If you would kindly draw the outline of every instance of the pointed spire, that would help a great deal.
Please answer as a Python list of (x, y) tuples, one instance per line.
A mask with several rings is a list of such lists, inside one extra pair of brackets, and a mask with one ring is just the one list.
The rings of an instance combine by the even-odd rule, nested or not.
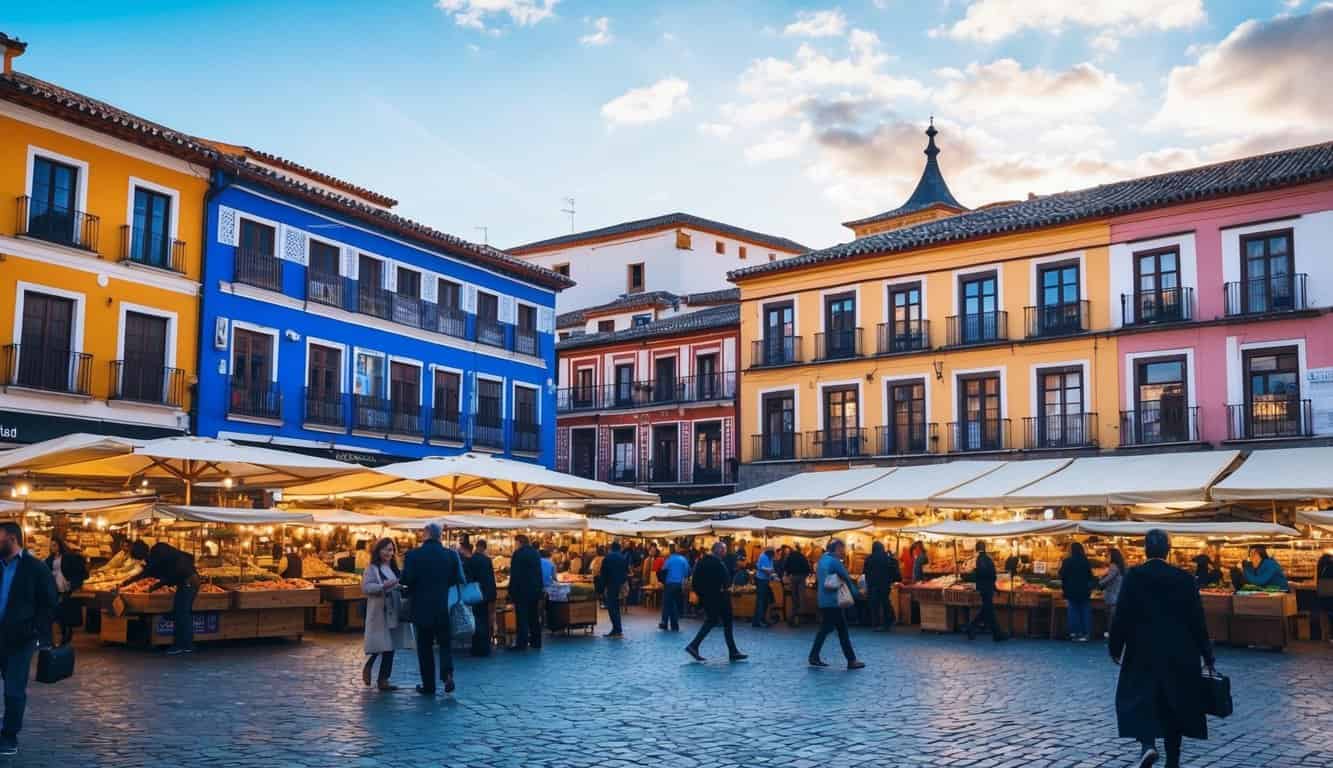
[(905, 212), (924, 208), (937, 203), (945, 204), (956, 208), (963, 209), (962, 205), (953, 197), (943, 176), (936, 157), (942, 152), (935, 144), (935, 138), (939, 133), (933, 123), (933, 114), (928, 127), (925, 132), (928, 138), (928, 144), (924, 151), (927, 160), (919, 181), (914, 191), (905, 204), (898, 211)]
[(928, 137), (928, 144), (924, 152), (931, 161), (941, 152), (935, 144), (935, 136), (939, 133), (933, 124), (933, 114), (930, 118), (929, 126), (925, 133)]

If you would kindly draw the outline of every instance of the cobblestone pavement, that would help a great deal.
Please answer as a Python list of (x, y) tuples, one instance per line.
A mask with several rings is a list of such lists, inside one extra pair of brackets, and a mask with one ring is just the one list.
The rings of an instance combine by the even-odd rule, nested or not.
[[(719, 633), (705, 644), (706, 665), (691, 662), (681, 650), (698, 623), (688, 621), (680, 634), (660, 633), (646, 610), (627, 617), (627, 640), (580, 636), (551, 638), (543, 651), (459, 660), (457, 695), (430, 699), (415, 694), (416, 659), (402, 658), (393, 678), (404, 690), (382, 694), (359, 685), (360, 636), (315, 634), (302, 641), (211, 646), (187, 658), (85, 644), (76, 677), (53, 687), (32, 683), (21, 755), (8, 761), (23, 766), (374, 766), (589, 766), (736, 767), (903, 766), (1014, 768), (1125, 766), (1134, 751), (1133, 743), (1116, 737), (1112, 704), (1116, 670), (1101, 645), (1017, 640), (1002, 645), (904, 629), (886, 635), (853, 630), (853, 643), (869, 668), (855, 673), (842, 669), (835, 637), (824, 649), (831, 668), (815, 671), (803, 665), (813, 629), (736, 630), (750, 661), (728, 665)], [(1222, 649), (1218, 667), (1232, 676), (1237, 713), (1226, 721), (1210, 719), (1211, 741), (1186, 743), (1187, 767), (1326, 768), (1333, 764), (1333, 650), (1308, 645), (1283, 653)]]

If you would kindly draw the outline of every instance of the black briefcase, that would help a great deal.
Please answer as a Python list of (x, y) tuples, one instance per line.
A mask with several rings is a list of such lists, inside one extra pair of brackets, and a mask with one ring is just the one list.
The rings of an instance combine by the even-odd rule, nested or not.
[(66, 645), (58, 647), (41, 649), (38, 654), (36, 675), (35, 679), (39, 682), (50, 684), (55, 683), (72, 676), (74, 671), (75, 659), (74, 649), (70, 646)]
[(1202, 676), (1201, 693), (1203, 700), (1205, 714), (1225, 719), (1233, 713), (1233, 705), (1230, 681), (1228, 677), (1219, 673), (1211, 673), (1205, 670)]

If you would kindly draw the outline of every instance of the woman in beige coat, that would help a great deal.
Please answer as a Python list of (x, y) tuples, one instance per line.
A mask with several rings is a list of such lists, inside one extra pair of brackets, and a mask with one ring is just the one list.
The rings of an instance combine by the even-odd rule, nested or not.
[(398, 620), (402, 604), (402, 594), (399, 588), (400, 572), (395, 560), (396, 549), (392, 539), (384, 538), (377, 542), (371, 552), (371, 564), (363, 572), (362, 591), (367, 598), (366, 607), (364, 649), (369, 656), (363, 668), (363, 681), (366, 686), (371, 686), (371, 676), (376, 658), (381, 660), (377, 679), (379, 691), (389, 691), (397, 689), (390, 682), (395, 650), (414, 648), (414, 639), (410, 623)]

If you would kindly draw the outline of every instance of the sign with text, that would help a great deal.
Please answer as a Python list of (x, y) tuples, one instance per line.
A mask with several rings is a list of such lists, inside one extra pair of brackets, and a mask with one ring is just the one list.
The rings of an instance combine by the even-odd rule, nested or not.
[[(220, 624), (220, 614), (216, 612), (209, 612), (192, 614), (195, 635), (201, 635), (218, 634)], [(172, 636), (174, 632), (174, 620), (171, 615), (157, 615), (154, 627), (154, 633), (159, 636)]]
[(1315, 434), (1324, 435), (1333, 434), (1333, 367), (1309, 368), (1306, 373), (1305, 394), (1311, 401), (1313, 428)]

